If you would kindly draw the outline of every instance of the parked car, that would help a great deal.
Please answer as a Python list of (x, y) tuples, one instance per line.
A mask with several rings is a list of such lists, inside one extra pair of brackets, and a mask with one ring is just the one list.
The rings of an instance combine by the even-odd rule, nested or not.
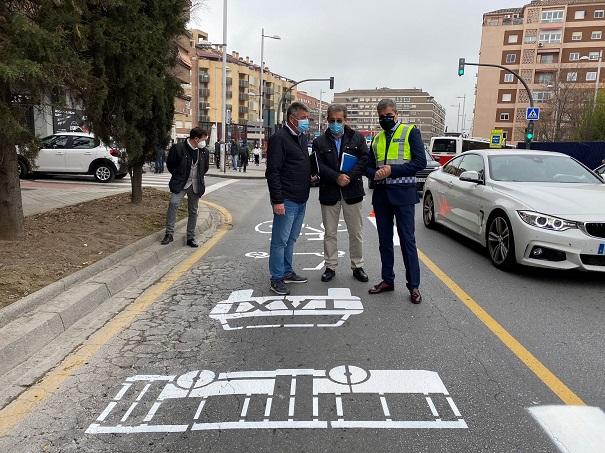
[(93, 175), (96, 181), (105, 183), (125, 177), (128, 173), (125, 153), (117, 147), (112, 147), (104, 144), (92, 134), (77, 132), (65, 132), (54, 134), (42, 139), (42, 145), (37, 157), (32, 163), (24, 156), (18, 155), (19, 175), (22, 179), (33, 173), (74, 174), (86, 174)]
[(425, 151), (427, 163), (427, 165), (424, 170), (419, 171), (416, 175), (417, 185), (417, 190), (421, 193), (424, 189), (425, 182), (428, 175), (440, 167), (440, 163), (433, 159), (433, 158), (429, 152)]
[(423, 220), (426, 228), (441, 224), (487, 247), (492, 262), (497, 268), (507, 269), (519, 264), (544, 268), (575, 269), (605, 272), (605, 183), (585, 166), (567, 155), (540, 151), (492, 150), (478, 150), (467, 152), (453, 159), (443, 167), (431, 173), (426, 180), (423, 206)]
[(594, 170), (595, 172), (596, 173), (603, 177), (605, 177), (605, 162), (604, 164), (598, 167)]

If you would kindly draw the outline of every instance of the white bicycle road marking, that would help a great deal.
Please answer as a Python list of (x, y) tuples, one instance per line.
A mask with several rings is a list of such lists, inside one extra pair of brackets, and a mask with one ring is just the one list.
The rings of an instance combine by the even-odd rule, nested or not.
[[(317, 266), (311, 267), (302, 268), (303, 271), (315, 271), (323, 269), (325, 266), (325, 260), (323, 260), (324, 255), (323, 252), (294, 252), (293, 255), (298, 256), (314, 256), (322, 258), (322, 260)], [(269, 258), (270, 254), (267, 252), (259, 251), (257, 252), (249, 252), (244, 255), (247, 257), (257, 259), (264, 259)], [(345, 251), (338, 251), (338, 258), (345, 256)]]
[[(209, 370), (193, 371), (177, 376), (137, 375), (127, 378), (122, 388), (97, 419), (86, 430), (86, 434), (107, 434), (162, 433), (209, 430), (245, 429), (340, 428), (407, 429), (463, 429), (468, 428), (437, 372), (422, 370), (366, 370), (357, 366), (341, 365), (328, 370), (302, 369), (280, 369), (272, 371), (242, 371), (217, 374)], [(389, 403), (394, 404), (401, 395), (416, 395), (427, 400), (426, 414), (421, 415), (391, 411)], [(374, 407), (378, 404), (382, 411), (382, 419), (364, 418), (364, 411), (359, 411), (359, 403)], [(138, 389), (142, 384), (151, 385), (158, 394), (154, 401), (137, 402), (142, 394)], [(161, 410), (167, 404), (172, 408), (189, 408), (191, 420), (187, 420), (187, 414), (178, 414), (178, 422), (173, 424), (166, 423), (174, 412)], [(236, 407), (237, 414), (229, 414), (229, 405), (220, 404), (225, 396), (231, 401), (234, 396), (244, 401)], [(445, 398), (449, 405), (441, 405), (439, 414), (431, 398)], [(282, 388), (276, 385), (277, 379), (290, 379), (290, 385)], [(191, 398), (200, 400), (198, 404), (190, 405), (185, 402)], [(356, 403), (357, 410), (349, 411), (352, 398)], [(287, 410), (283, 403), (276, 406), (272, 401), (288, 401)], [(214, 401), (214, 410), (203, 411)], [(149, 423), (157, 418), (163, 422), (157, 424)], [(136, 402), (123, 401), (126, 395)], [(303, 379), (308, 385), (296, 385)], [(312, 400), (312, 414), (307, 410)], [(279, 388), (290, 389), (285, 393)]]
[[(313, 327), (341, 327), (350, 316), (363, 313), (363, 307), (360, 297), (352, 296), (349, 288), (329, 288), (327, 296), (284, 296), (252, 297), (253, 289), (232, 292), (228, 299), (220, 302), (211, 310), (209, 317), (220, 322), (224, 330), (232, 330), (288, 327), (292, 328)], [(302, 316), (307, 322), (298, 321)]]
[[(314, 227), (309, 224), (303, 224), (301, 230), (300, 236), (304, 236), (310, 241), (323, 241), (325, 236), (325, 229), (323, 223), (321, 223), (318, 228)], [(272, 220), (268, 220), (260, 223), (255, 226), (255, 231), (262, 234), (271, 234), (272, 230)], [(338, 225), (337, 232), (346, 232), (347, 230), (345, 225), (344, 220), (340, 219)]]

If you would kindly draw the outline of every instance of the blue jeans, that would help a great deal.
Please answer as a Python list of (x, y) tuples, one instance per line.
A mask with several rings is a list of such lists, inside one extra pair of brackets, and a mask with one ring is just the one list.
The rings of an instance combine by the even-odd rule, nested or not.
[(293, 272), (292, 262), (293, 258), (294, 245), (300, 234), (305, 213), (306, 203), (299, 203), (288, 200), (285, 200), (285, 215), (278, 215), (274, 214), (270, 248), (269, 267), (272, 281), (278, 281)]

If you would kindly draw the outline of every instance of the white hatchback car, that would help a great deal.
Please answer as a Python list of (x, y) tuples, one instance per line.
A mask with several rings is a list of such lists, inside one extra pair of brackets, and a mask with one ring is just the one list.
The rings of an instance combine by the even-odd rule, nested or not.
[(513, 150), (477, 150), (462, 154), (428, 176), (423, 204), (423, 219), (425, 226), (431, 227), (439, 223), (487, 247), (492, 263), (499, 268), (509, 268), (518, 263), (530, 266), (561, 269), (578, 269), (605, 272), (605, 183), (601, 178), (571, 157), (553, 152)]
[(128, 173), (126, 161), (124, 154), (120, 149), (103, 144), (98, 138), (91, 134), (79, 132), (65, 132), (54, 134), (42, 139), (42, 146), (36, 159), (32, 162), (19, 154), (18, 160), (19, 170), (19, 176), (23, 178), (34, 172), (45, 173), (84, 174), (93, 175), (96, 181), (105, 183), (125, 177)]

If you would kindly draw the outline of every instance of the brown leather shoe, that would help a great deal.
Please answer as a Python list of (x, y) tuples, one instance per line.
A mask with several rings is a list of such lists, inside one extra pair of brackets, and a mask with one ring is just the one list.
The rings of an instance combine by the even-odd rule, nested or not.
[(420, 304), (422, 301), (422, 297), (420, 292), (419, 289), (415, 288), (415, 289), (410, 290), (410, 301), (414, 304)]
[(383, 292), (394, 291), (394, 286), (390, 285), (383, 281), (380, 282), (380, 283), (374, 286), (368, 290), (369, 295), (370, 294), (378, 294)]

